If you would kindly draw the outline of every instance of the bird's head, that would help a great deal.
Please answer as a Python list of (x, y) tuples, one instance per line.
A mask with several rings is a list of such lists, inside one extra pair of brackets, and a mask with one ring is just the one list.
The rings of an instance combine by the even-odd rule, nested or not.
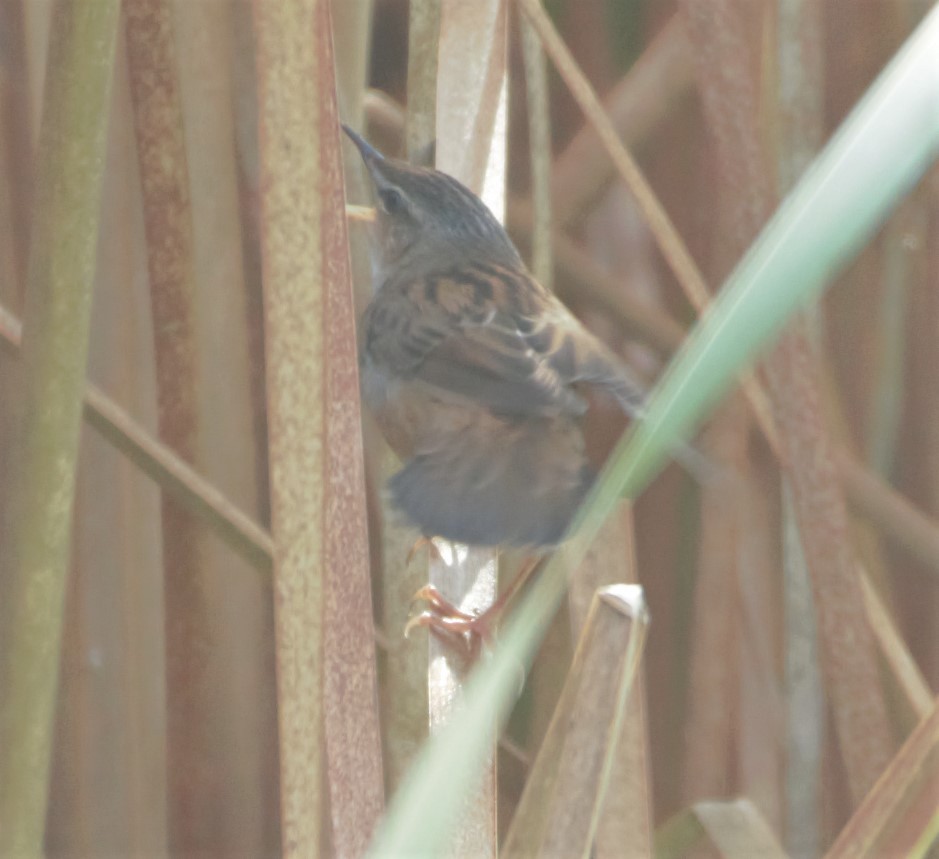
[(375, 272), (383, 279), (394, 269), (405, 266), (409, 275), (416, 276), (469, 259), (483, 259), (496, 264), (519, 265), (522, 261), (505, 231), (484, 203), (474, 194), (455, 179), (439, 171), (411, 166), (401, 161), (385, 157), (351, 129), (343, 124), (343, 129), (357, 147), (373, 184), (376, 208), (376, 226), (373, 251)]

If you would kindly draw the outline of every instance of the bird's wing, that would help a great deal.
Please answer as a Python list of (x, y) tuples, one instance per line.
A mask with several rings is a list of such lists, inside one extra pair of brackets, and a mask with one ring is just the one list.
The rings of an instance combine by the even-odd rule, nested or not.
[(586, 404), (571, 386), (579, 382), (605, 387), (634, 415), (641, 401), (641, 390), (631, 382), (619, 362), (550, 294), (524, 271), (478, 264), (403, 284), (382, 287), (366, 314), (364, 347), (370, 359), (398, 375), (429, 387), (442, 396), (467, 400), (504, 414), (531, 414), (583, 413)]

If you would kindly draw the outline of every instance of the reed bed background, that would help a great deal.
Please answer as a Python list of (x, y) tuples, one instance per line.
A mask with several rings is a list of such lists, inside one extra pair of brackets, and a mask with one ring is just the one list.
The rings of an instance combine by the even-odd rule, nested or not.
[[(368, 0), (0, 0), (0, 856), (594, 855), (598, 856), (926, 856), (939, 833), (939, 353), (939, 79), (939, 9), (924, 0), (584, 0)], [(589, 444), (611, 456), (576, 533), (514, 609), (493, 653), (474, 667), (422, 631), (402, 640), (411, 594), (429, 579), (494, 597), (496, 556), (472, 551), (456, 571), (424, 554), (405, 564), (414, 535), (384, 510), (380, 485), (395, 462), (358, 402), (354, 321), (371, 292), (365, 231), (345, 205), (369, 203), (364, 174), (337, 129), (341, 117), (389, 153), (438, 164), (482, 192), (538, 274), (654, 388), (647, 422), (631, 429), (601, 403), (589, 419)], [(667, 458), (674, 440), (690, 435), (729, 479), (701, 487)], [(519, 558), (498, 559), (505, 579)]]

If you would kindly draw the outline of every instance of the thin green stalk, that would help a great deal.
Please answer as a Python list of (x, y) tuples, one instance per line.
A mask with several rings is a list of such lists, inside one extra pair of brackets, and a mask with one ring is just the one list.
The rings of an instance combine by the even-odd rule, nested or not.
[(36, 195), (27, 289), (23, 357), (25, 408), (19, 439), (18, 469), (10, 485), (14, 488), (5, 601), (10, 622), (4, 626), (2, 649), (6, 658), (0, 717), (0, 745), (5, 759), (0, 779), (0, 855), (41, 856), (48, 795), (49, 775), (77, 459), (95, 267), (110, 92), (119, 3), (115, 0), (88, 3), (60, 0), (54, 10), (39, 150)]

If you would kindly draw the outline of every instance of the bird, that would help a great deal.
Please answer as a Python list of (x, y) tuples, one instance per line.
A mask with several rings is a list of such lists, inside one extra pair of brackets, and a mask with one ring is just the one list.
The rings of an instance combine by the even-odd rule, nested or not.
[(376, 211), (371, 247), (374, 293), (359, 322), (359, 362), (362, 397), (403, 466), (387, 484), (394, 507), (424, 535), (476, 546), (550, 549), (562, 540), (595, 475), (587, 460), (582, 421), (587, 409), (586, 390), (591, 387), (607, 392), (630, 418), (641, 417), (646, 392), (609, 348), (580, 324), (563, 303), (532, 276), (502, 225), (478, 196), (448, 174), (385, 157), (348, 126), (342, 126), (360, 153), (374, 188)]
[[(587, 456), (583, 425), (590, 390), (604, 391), (632, 419), (642, 418), (646, 392), (615, 354), (581, 324), (568, 308), (530, 273), (503, 226), (477, 195), (443, 172), (384, 156), (350, 127), (342, 125), (359, 152), (371, 181), (376, 211), (369, 240), (374, 290), (358, 325), (360, 381), (363, 399), (403, 466), (386, 484), (393, 508), (423, 535), (472, 546), (520, 549), (541, 557), (561, 542), (596, 476)], [(471, 632), (475, 620), (455, 609), (430, 588), (415, 595), (432, 603), (441, 627)]]

